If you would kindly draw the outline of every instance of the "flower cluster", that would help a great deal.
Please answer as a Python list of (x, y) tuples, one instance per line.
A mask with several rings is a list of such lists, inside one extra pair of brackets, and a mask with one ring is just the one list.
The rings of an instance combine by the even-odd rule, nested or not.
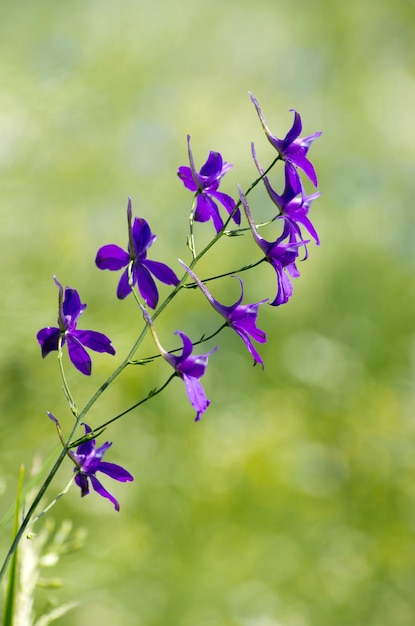
[[(297, 262), (308, 257), (307, 245), (313, 240), (319, 246), (319, 237), (309, 217), (312, 202), (321, 194), (317, 191), (307, 196), (299, 171), (303, 172), (312, 184), (317, 188), (317, 175), (308, 155), (310, 145), (322, 134), (318, 132), (301, 138), (302, 124), (300, 114), (294, 110), (294, 122), (284, 139), (279, 139), (269, 130), (258, 101), (250, 95), (267, 138), (278, 153), (270, 167), (265, 171), (257, 158), (255, 146), (251, 146), (252, 157), (259, 176), (245, 193), (239, 185), (236, 199), (219, 189), (225, 175), (232, 167), (219, 152), (211, 151), (201, 169), (197, 171), (188, 135), (187, 141), (189, 164), (179, 167), (177, 173), (185, 188), (194, 194), (189, 219), (191, 234), (188, 244), (193, 256), (190, 263), (178, 260), (185, 273), (181, 281), (171, 268), (163, 262), (149, 259), (147, 255), (156, 238), (144, 217), (133, 217), (131, 198), (127, 205), (127, 247), (123, 248), (116, 244), (108, 244), (101, 247), (96, 254), (95, 263), (99, 270), (123, 271), (117, 287), (117, 297), (122, 300), (133, 293), (144, 317), (145, 327), (126, 358), (93, 397), (83, 412), (78, 412), (63, 371), (62, 348), (67, 343), (70, 362), (84, 375), (91, 375), (91, 359), (85, 348), (114, 355), (115, 351), (109, 338), (100, 332), (77, 329), (77, 323), (86, 306), (75, 289), (65, 288), (55, 279), (58, 290), (58, 326), (42, 328), (37, 335), (43, 358), (54, 350), (58, 353), (65, 392), (77, 422), (67, 444), (63, 441), (59, 423), (53, 415), (48, 413), (55, 422), (66, 452), (75, 465), (75, 481), (84, 497), (89, 493), (89, 484), (100, 495), (109, 499), (119, 511), (118, 501), (107, 491), (96, 477), (98, 471), (122, 482), (134, 480), (132, 475), (120, 466), (101, 460), (112, 443), (107, 442), (96, 448), (95, 432), (99, 434), (112, 422), (151, 398), (176, 377), (182, 380), (198, 422), (210, 404), (200, 380), (207, 369), (209, 357), (217, 350), (218, 345), (203, 354), (193, 355), (194, 346), (215, 336), (225, 327), (229, 327), (241, 338), (255, 365), (264, 363), (256, 345), (267, 341), (266, 332), (256, 325), (260, 307), (268, 303), (274, 307), (287, 303), (293, 293), (291, 279), (299, 276)], [(251, 269), (265, 260), (275, 271), (277, 282), (276, 295), (271, 301), (266, 297), (256, 302), (243, 304), (245, 288), (243, 280), (238, 276), (241, 294), (234, 304), (223, 304), (214, 297), (206, 285), (207, 280), (217, 280), (237, 273), (231, 272), (201, 280), (193, 269), (196, 264), (224, 234), (245, 234), (245, 230), (251, 234), (262, 255), (259, 261), (250, 266), (244, 266), (240, 271)], [(153, 362), (159, 355), (174, 371), (163, 386), (93, 431), (82, 419), (84, 415), (114, 379), (127, 365)], [(182, 330), (176, 330), (183, 347), (168, 351), (163, 348), (155, 328), (155, 320), (165, 307), (184, 287), (198, 288), (222, 320), (222, 326), (214, 333), (195, 342)], [(269, 241), (260, 234), (261, 225), (256, 224), (247, 197), (258, 183), (263, 183), (276, 213), (269, 224), (281, 226), (277, 236)], [(200, 255), (196, 255), (193, 237), (193, 222), (202, 222), (213, 221), (216, 233)], [(158, 350), (158, 355), (137, 361), (132, 359), (147, 331), (151, 332)], [(271, 184), (269, 172), (278, 161), (284, 164), (285, 188), (279, 194)], [(159, 288), (154, 279), (172, 288), (166, 299), (159, 306)], [(85, 432), (82, 439), (75, 442), (70, 438), (82, 423)], [(241, 229), (241, 207), (245, 215), (248, 227)], [(232, 220), (236, 228), (233, 232), (225, 230)], [(183, 320), (187, 310), (183, 307)], [(71, 449), (78, 444), (76, 452)]]
[(315, 229), (308, 216), (309, 209), (313, 200), (320, 196), (320, 191), (307, 197), (298, 171), (299, 167), (316, 187), (317, 177), (314, 167), (307, 157), (308, 151), (312, 142), (320, 136), (322, 132), (318, 132), (305, 138), (299, 138), (302, 128), (302, 121), (299, 113), (294, 111), (294, 122), (284, 139), (279, 139), (271, 133), (266, 123), (265, 118), (258, 102), (254, 96), (250, 95), (268, 140), (277, 151), (280, 159), (284, 161), (285, 173), (285, 185), (282, 195), (278, 194), (272, 187), (268, 177), (258, 161), (254, 144), (251, 145), (253, 159), (270, 198), (277, 210), (276, 218), (284, 220), (282, 232), (274, 241), (267, 241), (259, 235), (248, 203), (241, 189), (239, 189), (240, 198), (255, 241), (265, 255), (265, 260), (270, 263), (275, 270), (277, 277), (277, 292), (275, 298), (270, 304), (276, 306), (287, 303), (294, 292), (290, 278), (296, 278), (300, 275), (296, 263), (300, 253), (300, 249), (304, 247), (304, 258), (307, 258), (307, 246), (310, 240), (304, 240), (301, 227), (305, 228), (319, 246), (319, 238)]

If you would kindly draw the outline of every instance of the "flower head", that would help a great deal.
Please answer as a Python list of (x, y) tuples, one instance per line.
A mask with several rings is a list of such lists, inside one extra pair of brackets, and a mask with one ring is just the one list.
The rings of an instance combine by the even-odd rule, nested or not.
[[(96, 472), (101, 472), (118, 481), (122, 482), (133, 481), (133, 476), (126, 470), (117, 464), (101, 461), (105, 453), (113, 443), (107, 442), (98, 448), (94, 447), (96, 443), (95, 439), (89, 439), (78, 446), (76, 452), (69, 453), (76, 465), (74, 469), (75, 474), (75, 482), (80, 488), (82, 497), (89, 494), (89, 480), (93, 488), (99, 495), (108, 499), (113, 503), (115, 510), (119, 511), (119, 504), (115, 497), (107, 491), (96, 477)], [(90, 427), (83, 423), (86, 435), (92, 432)]]
[(317, 176), (314, 167), (307, 157), (308, 151), (312, 142), (323, 133), (317, 132), (310, 136), (303, 138), (298, 137), (302, 130), (302, 123), (300, 114), (296, 111), (291, 109), (294, 114), (294, 122), (284, 139), (279, 139), (271, 133), (267, 125), (263, 114), (258, 102), (254, 96), (250, 94), (251, 99), (255, 107), (265, 134), (272, 145), (276, 148), (282, 159), (302, 169), (307, 176), (317, 188)]
[(233, 305), (229, 306), (223, 305), (216, 300), (210, 293), (202, 282), (184, 262), (179, 260), (183, 266), (202, 291), (215, 310), (224, 317), (228, 326), (230, 326), (241, 338), (254, 359), (254, 363), (260, 363), (263, 367), (263, 361), (253, 344), (250, 337), (260, 343), (266, 343), (266, 333), (256, 326), (258, 311), (260, 305), (266, 303), (269, 299), (265, 299), (259, 302), (246, 305), (241, 304), (244, 294), (243, 281), (238, 277), (241, 287), (241, 295)]
[(289, 276), (295, 278), (300, 275), (295, 263), (299, 253), (299, 247), (304, 246), (309, 242), (304, 240), (297, 241), (296, 236), (296, 230), (292, 228), (289, 222), (285, 222), (283, 232), (275, 242), (270, 242), (261, 237), (258, 232), (255, 224), (247, 201), (241, 189), (240, 190), (240, 197), (254, 238), (257, 244), (265, 254), (266, 261), (270, 263), (276, 272), (277, 278), (277, 293), (275, 298), (269, 305), (276, 306), (286, 303), (292, 295), (293, 291), (292, 285)]
[(193, 348), (193, 344), (189, 337), (184, 333), (180, 331), (175, 332), (181, 337), (183, 345), (182, 353), (180, 356), (176, 356), (163, 350), (160, 345), (162, 355), (170, 364), (184, 381), (187, 395), (192, 406), (197, 412), (195, 421), (199, 421), (201, 416), (206, 410), (211, 403), (206, 396), (202, 385), (199, 379), (205, 374), (209, 356), (219, 348), (215, 347), (206, 354), (191, 356)]
[(263, 178), (264, 183), (270, 198), (277, 207), (282, 217), (289, 222), (298, 235), (302, 238), (300, 226), (304, 227), (314, 239), (318, 246), (320, 243), (319, 236), (314, 226), (308, 216), (309, 210), (313, 201), (321, 195), (319, 191), (306, 197), (302, 183), (291, 163), (285, 162), (285, 187), (281, 196), (272, 187), (269, 181), (257, 159), (254, 146), (252, 143), (252, 155), (259, 172)]
[(90, 375), (92, 367), (91, 359), (84, 347), (103, 353), (104, 352), (114, 355), (115, 351), (109, 338), (100, 332), (89, 330), (77, 330), (77, 322), (87, 305), (82, 304), (77, 290), (66, 287), (64, 296), (63, 287), (55, 276), (54, 279), (59, 291), (58, 306), (58, 327), (47, 327), (40, 330), (36, 335), (41, 348), (43, 357), (67, 343), (69, 356), (74, 366), (83, 374)]
[(224, 207), (229, 214), (233, 214), (232, 218), (238, 226), (240, 223), (241, 217), (239, 209), (234, 212), (236, 205), (234, 199), (227, 194), (218, 191), (221, 179), (232, 167), (232, 165), (224, 161), (220, 153), (211, 151), (206, 162), (202, 167), (199, 172), (196, 169), (190, 143), (190, 137), (188, 134), (188, 150), (190, 166), (181, 166), (178, 170), (178, 176), (183, 182), (186, 188), (196, 193), (194, 215), (194, 221), (205, 222), (212, 218), (216, 233), (220, 231), (224, 224), (219, 212), (218, 202)]
[(283, 193), (280, 195), (273, 189), (269, 181), (257, 159), (254, 144), (252, 144), (252, 156), (259, 172), (262, 177), (269, 196), (272, 201), (277, 207), (282, 217), (289, 222), (302, 239), (300, 226), (304, 227), (314, 239), (318, 246), (320, 242), (318, 234), (308, 215), (312, 202), (321, 195), (321, 192), (316, 192), (306, 197), (303, 185), (295, 169), (291, 163), (285, 162), (285, 185)]
[(169, 285), (176, 285), (180, 282), (173, 270), (163, 263), (147, 259), (147, 252), (156, 238), (145, 219), (136, 217), (132, 226), (132, 206), (131, 201), (129, 197), (127, 211), (129, 242), (127, 251), (114, 244), (105, 245), (99, 249), (95, 261), (98, 268), (103, 270), (107, 269), (115, 271), (125, 268), (118, 285), (117, 292), (117, 297), (122, 300), (131, 292), (130, 275), (131, 270), (132, 285), (137, 284), (140, 294), (147, 305), (154, 309), (157, 305), (159, 296), (157, 287), (152, 275), (162, 282)]

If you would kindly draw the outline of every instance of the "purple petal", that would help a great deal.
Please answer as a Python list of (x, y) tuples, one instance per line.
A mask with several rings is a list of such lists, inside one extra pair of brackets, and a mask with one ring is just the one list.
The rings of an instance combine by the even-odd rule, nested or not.
[(90, 375), (92, 367), (91, 359), (86, 351), (82, 346), (78, 339), (71, 334), (67, 334), (67, 338), (68, 350), (70, 359), (75, 367), (82, 373), (85, 375)]
[[(75, 455), (77, 457), (82, 457), (82, 461), (79, 458), (78, 461), (81, 465), (83, 460), (84, 460), (95, 452), (95, 439), (90, 439), (80, 444), (77, 448)], [(89, 434), (92, 430), (88, 425), (84, 423), (85, 434)]]
[(58, 428), (59, 429), (61, 428), (60, 425), (59, 421), (57, 419), (51, 412), (47, 411), (47, 414), (49, 418), (53, 421)]
[(181, 166), (178, 170), (178, 176), (182, 181), (187, 189), (195, 193), (198, 189), (197, 183), (194, 181), (191, 168), (187, 166)]
[[(293, 221), (297, 223), (302, 224), (312, 237), (315, 241), (316, 245), (320, 245), (320, 242), (318, 234), (315, 229), (314, 226), (308, 217), (304, 214), (299, 213), (292, 216)], [(291, 219), (288, 217), (287, 215), (287, 219)]]
[(133, 481), (134, 477), (126, 470), (122, 467), (116, 464), (102, 461), (101, 462), (96, 470), (104, 473), (114, 479), (118, 481), (123, 482)]
[[(88, 480), (86, 475), (78, 472), (75, 476), (75, 483), (80, 487), (81, 491), (81, 496), (83, 497), (89, 494), (90, 493), (89, 488)], [(77, 472), (77, 468), (73, 468), (76, 470)]]
[(207, 354), (197, 355), (188, 358), (178, 365), (177, 370), (181, 372), (184, 375), (188, 375), (198, 379), (202, 377), (206, 370), (209, 356), (216, 351), (217, 347), (211, 351)]
[[(95, 439), (90, 439), (80, 444), (77, 448), (76, 452), (71, 452), (77, 463), (82, 467), (82, 471), (86, 469), (88, 465), (88, 461), (94, 458), (95, 452)], [(88, 432), (85, 428), (85, 432), (87, 435), (90, 430), (89, 428)]]
[(207, 160), (200, 170), (200, 175), (207, 179), (212, 178), (214, 182), (220, 175), (222, 171), (223, 160), (221, 154), (217, 152), (211, 151), (210, 152)]
[(219, 210), (217, 205), (211, 198), (208, 194), (204, 193), (200, 194), (196, 197), (196, 205), (194, 213), (194, 217), (195, 221), (202, 222), (208, 221), (211, 217), (212, 218), (216, 232), (219, 232), (223, 226), (223, 221), (219, 214)]
[(101, 462), (101, 460), (108, 449), (112, 446), (112, 442), (106, 442), (103, 444), (95, 450), (93, 455), (94, 467), (94, 471), (96, 471), (96, 469)]
[(266, 299), (260, 302), (239, 307), (229, 319), (229, 324), (232, 328), (242, 330), (252, 336), (258, 343), (266, 343), (266, 333), (260, 329), (256, 327), (256, 321), (259, 305), (265, 303), (269, 300)]
[(119, 246), (114, 244), (110, 244), (102, 247), (98, 250), (95, 262), (98, 268), (102, 270), (106, 269), (115, 271), (119, 270), (128, 265), (130, 258), (129, 254)]
[(141, 263), (134, 263), (133, 270), (135, 278), (140, 294), (148, 306), (153, 309), (157, 308), (158, 298), (158, 291), (155, 283), (148, 269)]
[(165, 284), (172, 285), (179, 285), (180, 280), (174, 272), (166, 264), (156, 261), (147, 259), (142, 262), (153, 275), (159, 280)]
[(318, 180), (314, 167), (307, 157), (299, 152), (295, 152), (291, 155), (287, 152), (287, 158), (290, 158), (291, 161), (301, 169), (303, 170), (306, 175), (311, 181), (316, 188), (318, 184)]
[(283, 141), (283, 151), (294, 142), (300, 134), (302, 130), (302, 122), (301, 117), (299, 113), (293, 109), (289, 110), (294, 113), (294, 119), (293, 124)]
[(290, 280), (288, 276), (283, 271), (282, 267), (278, 268), (274, 265), (277, 275), (277, 281), (278, 285), (277, 294), (274, 300), (269, 304), (272, 306), (278, 306), (286, 303), (291, 297), (293, 293), (293, 288)]
[(188, 397), (190, 402), (192, 406), (197, 412), (196, 421), (199, 421), (202, 413), (204, 413), (210, 404), (210, 402), (206, 396), (202, 385), (198, 379), (188, 375), (184, 374), (183, 379)]
[(147, 222), (144, 218), (135, 218), (132, 229), (132, 235), (134, 248), (134, 252), (137, 257), (144, 255), (145, 256), (146, 251), (152, 244), (156, 238), (156, 235), (153, 235)]
[(192, 352), (193, 348), (193, 344), (189, 337), (184, 333), (181, 331), (176, 331), (175, 334), (179, 335), (182, 340), (183, 347), (181, 356), (177, 358), (181, 361), (184, 360), (188, 358)]
[(65, 288), (65, 295), (62, 308), (64, 316), (69, 316), (72, 320), (72, 324), (75, 325), (76, 321), (79, 317), (86, 307), (86, 304), (81, 304), (80, 296), (77, 290), (69, 288)]
[[(117, 296), (119, 299), (123, 299), (131, 293), (131, 287), (129, 283), (129, 277), (128, 266), (123, 273), (118, 284), (117, 291)], [(135, 277), (133, 271), (133, 282), (135, 282)]]
[(40, 330), (37, 334), (37, 339), (41, 347), (42, 355), (43, 358), (52, 351), (58, 350), (58, 346), (60, 334), (60, 329), (55, 327), (47, 327)]
[(110, 494), (103, 486), (99, 480), (92, 474), (89, 477), (91, 481), (93, 489), (101, 496), (110, 500), (113, 504), (116, 511), (119, 511), (119, 504), (115, 497)]
[[(236, 203), (232, 197), (227, 194), (217, 191), (210, 191), (210, 195), (217, 199), (225, 208), (229, 215), (234, 211)], [(237, 225), (239, 225), (241, 220), (241, 215), (239, 209), (236, 210), (232, 218)]]
[(84, 330), (77, 330), (70, 334), (74, 336), (85, 346), (97, 352), (104, 353), (115, 354), (115, 350), (111, 344), (111, 340), (104, 334), (96, 331)]
[(251, 355), (253, 356), (255, 363), (258, 363), (264, 367), (262, 358), (258, 352), (255, 348), (247, 333), (244, 329), (235, 327), (233, 328), (242, 339)]

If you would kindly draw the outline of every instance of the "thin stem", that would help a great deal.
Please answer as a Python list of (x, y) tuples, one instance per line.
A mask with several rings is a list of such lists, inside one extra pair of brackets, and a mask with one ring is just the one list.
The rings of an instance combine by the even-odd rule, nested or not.
[[(133, 410), (143, 404), (163, 391), (173, 379), (177, 376), (176, 372), (173, 372), (163, 385), (157, 389), (154, 389), (149, 392), (147, 396), (125, 410), (111, 419), (97, 427), (93, 431), (95, 436), (99, 436), (107, 426), (111, 424)], [(71, 445), (74, 447), (79, 444), (75, 442)]]
[(65, 374), (64, 370), (63, 361), (63, 353), (62, 348), (64, 336), (60, 335), (58, 342), (58, 360), (61, 377), (65, 396), (67, 398), (72, 414), (77, 418), (77, 411), (76, 404), (70, 391)]
[[(217, 279), (225, 277), (234, 275), (251, 269), (257, 266), (266, 261), (265, 256), (258, 261), (252, 264), (246, 265), (241, 268), (232, 271), (217, 275), (208, 278), (200, 279), (203, 283), (209, 282)], [(197, 288), (197, 284), (194, 282), (183, 285), (183, 287), (188, 289), (192, 289)]]
[[(222, 331), (228, 324), (226, 322), (221, 325), (218, 329), (211, 334), (207, 336), (202, 336), (198, 341), (192, 342), (193, 347), (200, 344), (210, 340)], [(135, 361), (131, 361), (131, 365), (146, 365), (156, 359), (162, 356), (161, 354), (157, 354)], [(169, 350), (169, 354), (173, 354), (179, 352), (184, 348), (180, 347), (175, 349)]]
[(197, 195), (195, 195), (193, 202), (191, 211), (189, 217), (189, 229), (190, 233), (189, 237), (187, 241), (187, 244), (192, 254), (193, 259), (196, 258), (196, 251), (194, 233), (193, 227), (194, 225), (194, 214), (196, 203), (196, 201)]
[(66, 487), (60, 492), (48, 506), (35, 517), (33, 519), (30, 523), (29, 526), (33, 526), (37, 521), (53, 507), (60, 498), (68, 492), (74, 480), (75, 476), (76, 475), (73, 475), (70, 480)]

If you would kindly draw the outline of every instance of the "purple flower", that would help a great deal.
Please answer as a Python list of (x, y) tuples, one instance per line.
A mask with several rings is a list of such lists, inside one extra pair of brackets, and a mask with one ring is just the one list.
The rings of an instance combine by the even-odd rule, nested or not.
[(182, 355), (176, 356), (163, 350), (159, 344), (158, 346), (162, 355), (170, 364), (184, 381), (187, 395), (192, 406), (197, 412), (195, 421), (199, 421), (201, 416), (206, 410), (211, 403), (206, 396), (202, 385), (200, 379), (204, 374), (208, 363), (208, 359), (211, 354), (217, 350), (217, 346), (209, 352), (201, 355), (191, 356), (193, 345), (189, 337), (181, 331), (175, 331), (181, 337), (183, 344)]
[[(118, 481), (122, 482), (133, 481), (133, 476), (126, 470), (117, 464), (101, 461), (105, 453), (113, 443), (107, 442), (98, 448), (95, 447), (95, 439), (91, 439), (80, 444), (75, 452), (70, 451), (69, 453), (76, 465), (74, 469), (75, 474), (75, 482), (80, 488), (82, 497), (89, 494), (89, 480), (93, 488), (99, 495), (110, 500), (113, 504), (116, 510), (119, 511), (119, 504), (115, 497), (110, 494), (96, 477), (96, 472), (101, 472)], [(90, 427), (86, 424), (84, 424), (86, 435), (92, 432)]]
[(259, 306), (269, 300), (265, 299), (259, 302), (246, 305), (241, 305), (244, 293), (243, 283), (241, 279), (237, 277), (241, 285), (241, 295), (237, 301), (231, 306), (226, 306), (219, 303), (210, 293), (205, 286), (185, 263), (179, 259), (179, 261), (199, 287), (215, 310), (224, 317), (228, 326), (230, 326), (243, 340), (248, 350), (254, 358), (254, 363), (260, 363), (263, 367), (263, 361), (253, 344), (250, 337), (260, 343), (266, 343), (266, 336), (265, 332), (256, 327), (256, 323)]
[(217, 233), (221, 230), (224, 224), (219, 212), (218, 201), (224, 207), (229, 214), (233, 213), (232, 218), (238, 226), (240, 223), (241, 217), (239, 209), (234, 212), (236, 205), (234, 199), (230, 196), (224, 193), (218, 191), (221, 178), (233, 167), (230, 163), (224, 162), (220, 153), (211, 151), (206, 162), (202, 167), (198, 173), (196, 169), (190, 144), (190, 136), (187, 135), (190, 166), (181, 166), (178, 170), (178, 176), (183, 182), (186, 188), (196, 193), (194, 215), (194, 221), (205, 222), (212, 218), (214, 226)]
[(59, 289), (58, 308), (58, 327), (47, 327), (40, 330), (36, 335), (42, 351), (42, 358), (54, 350), (58, 350), (60, 341), (62, 346), (67, 342), (69, 356), (74, 366), (83, 374), (90, 375), (92, 366), (90, 357), (83, 346), (98, 352), (106, 352), (110, 354), (115, 354), (115, 350), (107, 336), (99, 332), (88, 330), (77, 330), (77, 322), (87, 305), (81, 303), (79, 294), (76, 290), (67, 287), (63, 296), (63, 287), (54, 275), (55, 282)]
[(162, 282), (169, 285), (176, 285), (180, 282), (173, 270), (163, 263), (147, 259), (147, 252), (156, 238), (145, 219), (136, 217), (132, 226), (132, 209), (131, 198), (128, 199), (127, 214), (129, 239), (128, 252), (114, 244), (105, 245), (99, 249), (95, 261), (98, 268), (102, 270), (106, 269), (117, 271), (125, 267), (117, 288), (117, 297), (122, 300), (131, 292), (132, 288), (129, 275), (131, 271), (132, 285), (136, 284), (143, 299), (150, 308), (156, 308), (159, 296), (157, 287), (152, 275)]
[(305, 195), (304, 188), (300, 179), (291, 163), (285, 162), (285, 187), (281, 197), (271, 186), (268, 177), (264, 175), (264, 171), (256, 157), (254, 145), (252, 143), (252, 155), (259, 172), (263, 178), (264, 183), (270, 198), (278, 208), (283, 218), (288, 221), (302, 238), (301, 231), (299, 225), (302, 225), (314, 239), (318, 246), (320, 243), (319, 237), (313, 225), (308, 216), (308, 213), (312, 202), (321, 195), (320, 191), (308, 196)]
[(308, 151), (312, 142), (323, 133), (317, 132), (310, 136), (303, 138), (299, 138), (302, 128), (302, 123), (300, 114), (296, 111), (291, 109), (294, 114), (294, 121), (292, 127), (289, 131), (284, 139), (279, 139), (272, 134), (267, 125), (261, 109), (258, 102), (254, 96), (250, 93), (251, 99), (257, 111), (261, 124), (266, 135), (271, 144), (276, 148), (282, 159), (293, 164), (303, 170), (307, 176), (317, 188), (317, 178), (314, 167), (307, 157)]
[(298, 254), (298, 250), (300, 246), (305, 246), (309, 241), (296, 241), (296, 231), (290, 226), (289, 222), (284, 222), (283, 234), (274, 242), (267, 241), (258, 234), (248, 203), (241, 189), (240, 190), (240, 196), (254, 239), (265, 255), (266, 261), (270, 263), (276, 271), (278, 288), (276, 297), (269, 305), (276, 306), (286, 303), (292, 295), (293, 289), (289, 276), (284, 272), (286, 271), (293, 279), (300, 275), (295, 264)]

